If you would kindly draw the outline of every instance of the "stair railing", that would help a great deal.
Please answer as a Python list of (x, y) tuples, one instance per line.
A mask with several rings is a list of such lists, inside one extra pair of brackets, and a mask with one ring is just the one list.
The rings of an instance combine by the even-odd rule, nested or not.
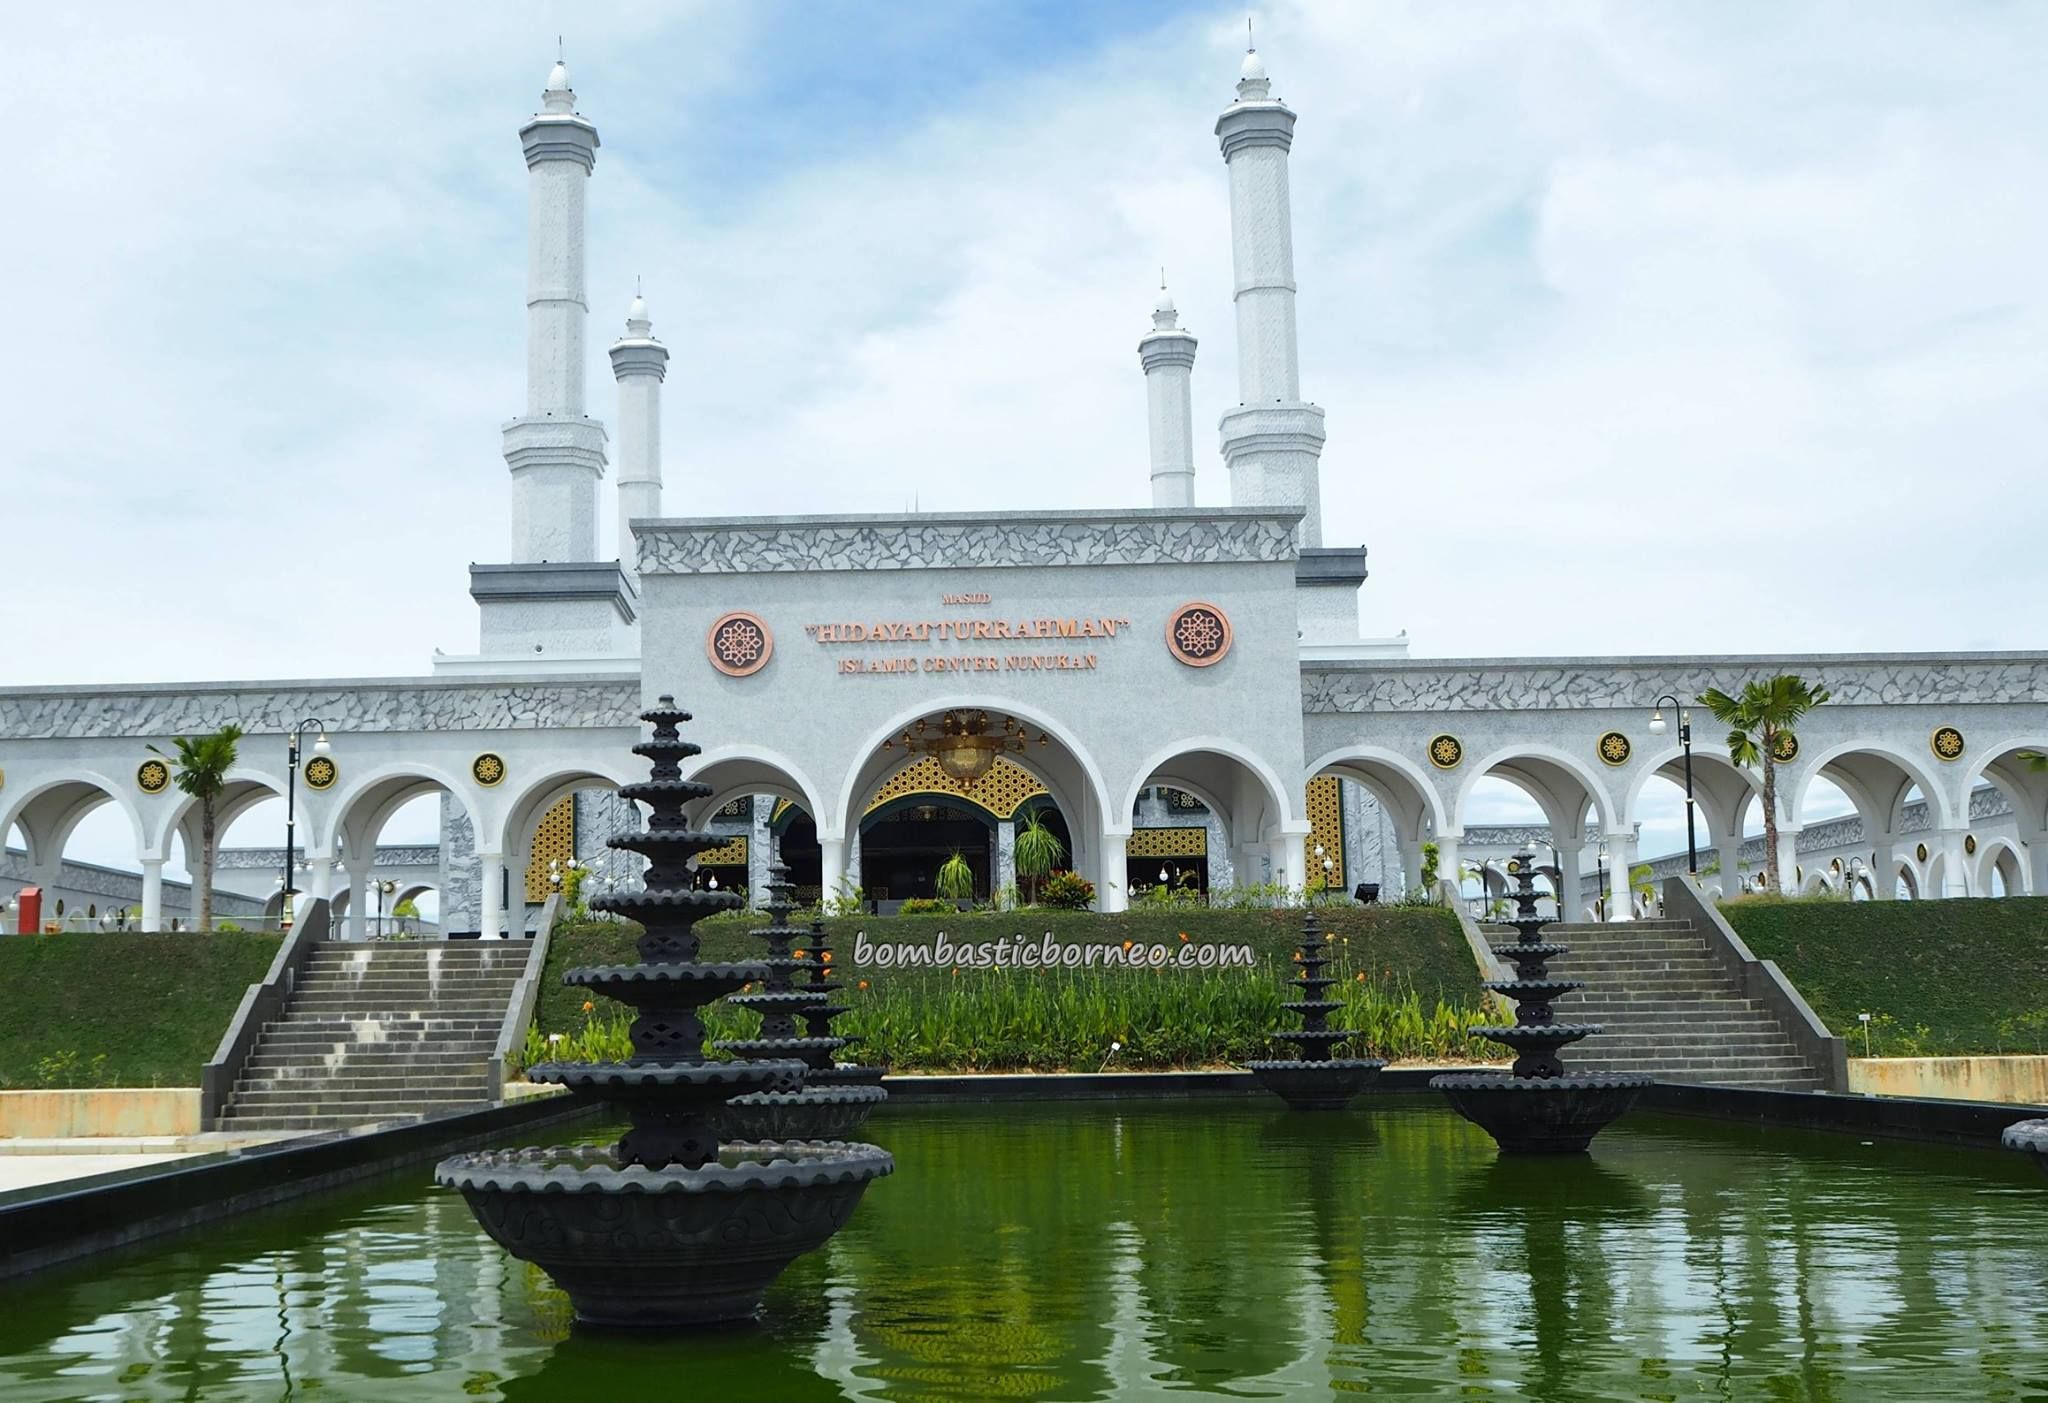
[(285, 937), (263, 982), (249, 986), (212, 1059), (201, 1070), (200, 1129), (204, 1131), (218, 1130), (220, 1117), (242, 1068), (261, 1037), (264, 1025), (283, 1016), (300, 972), (316, 944), (328, 939), (330, 910), (325, 898), (306, 902), (291, 932)]
[(530, 941), (524, 970), (514, 987), (492, 1056), (487, 1067), (487, 1083), (493, 1101), (504, 1101), (506, 1063), (523, 1043), (534, 1013), (553, 928), (562, 910), (561, 893), (551, 893), (540, 910), (535, 933)]
[(1759, 960), (1693, 878), (1682, 874), (1664, 879), (1664, 908), (1668, 918), (1689, 920), (1704, 937), (1709, 956), (1739, 985), (1743, 997), (1757, 1001), (1770, 1011), (1798, 1052), (1813, 1065), (1825, 1091), (1848, 1092), (1847, 1044), (1827, 1028), (1774, 961)]

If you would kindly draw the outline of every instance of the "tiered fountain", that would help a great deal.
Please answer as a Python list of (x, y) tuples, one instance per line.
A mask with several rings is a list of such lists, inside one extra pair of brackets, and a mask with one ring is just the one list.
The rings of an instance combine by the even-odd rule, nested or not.
[(2017, 1122), (2007, 1127), (2002, 1134), (2002, 1143), (2008, 1149), (2031, 1154), (2039, 1167), (2048, 1173), (2048, 1118)]
[(727, 1002), (759, 1011), (762, 1023), (756, 1038), (717, 1041), (713, 1047), (742, 1059), (795, 1058), (801, 1065), (800, 1074), (767, 1091), (734, 1097), (715, 1112), (719, 1132), (737, 1139), (839, 1139), (862, 1126), (876, 1105), (887, 1099), (877, 1068), (873, 1079), (862, 1083), (832, 1076), (834, 1054), (848, 1042), (813, 1024), (800, 1036), (796, 1020), (827, 1006), (829, 987), (820, 989), (814, 973), (809, 987), (797, 988), (793, 975), (813, 968), (813, 959), (792, 953), (796, 940), (805, 933), (788, 925), (793, 888), (785, 866), (774, 863), (768, 883), (770, 924), (754, 931), (768, 946), (762, 990), (733, 995)]
[(1336, 981), (1324, 974), (1326, 944), (1318, 917), (1311, 911), (1306, 915), (1298, 955), (1301, 974), (1291, 984), (1299, 996), (1284, 1008), (1300, 1017), (1304, 1026), (1298, 1030), (1276, 1030), (1272, 1036), (1298, 1048), (1295, 1059), (1256, 1061), (1245, 1064), (1266, 1089), (1280, 1096), (1294, 1110), (1341, 1110), (1380, 1073), (1385, 1064), (1381, 1060), (1332, 1057), (1333, 1046), (1355, 1035), (1351, 1030), (1327, 1028), (1327, 1015), (1342, 1005), (1324, 996)]
[(610, 844), (648, 857), (643, 891), (602, 896), (592, 905), (640, 921), (639, 964), (571, 969), (564, 981), (635, 1006), (631, 1058), (624, 1062), (543, 1064), (527, 1069), (529, 1080), (565, 1086), (578, 1098), (624, 1106), (632, 1126), (613, 1146), (488, 1151), (454, 1156), (436, 1167), (437, 1182), (461, 1190), (483, 1228), (513, 1255), (542, 1267), (568, 1294), (579, 1321), (595, 1325), (645, 1327), (707, 1324), (751, 1317), (767, 1287), (796, 1257), (820, 1246), (847, 1221), (869, 1182), (894, 1170), (890, 1155), (871, 1145), (838, 1142), (720, 1143), (712, 1113), (731, 1097), (799, 1083), (806, 1069), (801, 1060), (715, 1061), (707, 1059), (700, 1007), (769, 975), (763, 963), (700, 963), (695, 921), (741, 903), (732, 893), (691, 890), (688, 860), (724, 840), (685, 825), (684, 803), (710, 797), (710, 786), (680, 779), (680, 762), (700, 750), (677, 736), (688, 716), (666, 695), (642, 718), (654, 725), (654, 737), (633, 749), (652, 761), (652, 779), (618, 791), (652, 808), (646, 831), (616, 836)]
[(803, 1054), (811, 1069), (806, 1083), (835, 1086), (879, 1086), (888, 1068), (883, 1065), (864, 1065), (835, 1062), (833, 1053), (855, 1045), (860, 1038), (835, 1038), (830, 1025), (835, 1018), (851, 1010), (830, 1001), (829, 993), (844, 986), (834, 980), (829, 935), (822, 920), (813, 920), (807, 957), (808, 981), (804, 989), (816, 997), (815, 1002), (798, 1011), (810, 1039), (830, 1039), (836, 1045), (828, 1052)]
[(1502, 1151), (1518, 1153), (1571, 1153), (1585, 1151), (1594, 1135), (1627, 1110), (1652, 1078), (1641, 1074), (1567, 1074), (1558, 1050), (1602, 1030), (1599, 1025), (1556, 1023), (1553, 1002), (1560, 996), (1585, 986), (1583, 981), (1550, 977), (1546, 962), (1569, 952), (1570, 947), (1540, 940), (1540, 931), (1552, 921), (1537, 915), (1532, 852), (1514, 856), (1509, 867), (1518, 882), (1515, 890), (1517, 943), (1496, 950), (1516, 965), (1516, 979), (1488, 982), (1483, 986), (1517, 1002), (1514, 1026), (1474, 1028), (1475, 1034), (1510, 1047), (1517, 1055), (1510, 1074), (1459, 1073), (1434, 1076), (1430, 1086), (1445, 1093), (1456, 1110), (1492, 1135)]

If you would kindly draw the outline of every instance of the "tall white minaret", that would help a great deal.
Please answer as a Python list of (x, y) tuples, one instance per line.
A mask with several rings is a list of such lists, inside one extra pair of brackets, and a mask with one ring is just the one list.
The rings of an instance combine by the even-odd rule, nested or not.
[(513, 476), (511, 560), (516, 563), (589, 561), (597, 559), (597, 487), (606, 463), (604, 426), (585, 414), (585, 217), (587, 184), (599, 142), (595, 127), (577, 113), (565, 63), (557, 62), (547, 80), (542, 109), (519, 131), (529, 172), (528, 402), (525, 414), (504, 428), (504, 454)]
[(1161, 290), (1153, 312), (1154, 330), (1141, 339), (1137, 346), (1147, 383), (1152, 499), (1153, 507), (1190, 507), (1194, 505), (1194, 471), (1191, 402), (1191, 375), (1198, 339), (1177, 326), (1177, 311), (1162, 278)]
[(625, 335), (610, 347), (609, 354), (618, 388), (618, 534), (620, 567), (630, 575), (636, 571), (636, 549), (630, 526), (631, 519), (660, 516), (662, 487), (660, 426), (662, 385), (669, 352), (652, 334), (645, 298), (637, 291), (628, 308)]
[(1297, 540), (1301, 547), (1321, 546), (1318, 460), (1325, 438), (1323, 410), (1300, 399), (1288, 163), (1295, 113), (1272, 97), (1265, 67), (1255, 50), (1247, 50), (1234, 103), (1223, 112), (1214, 127), (1229, 171), (1240, 391), (1240, 405), (1221, 416), (1221, 449), (1231, 474), (1231, 498), (1234, 505), (1297, 505), (1306, 509)]

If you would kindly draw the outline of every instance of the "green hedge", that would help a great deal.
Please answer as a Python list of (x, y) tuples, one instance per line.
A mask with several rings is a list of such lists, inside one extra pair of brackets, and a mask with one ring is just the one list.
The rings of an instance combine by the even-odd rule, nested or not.
[(1849, 1041), (1851, 1056), (1863, 1055), (1864, 1037), (1858, 1013), (1873, 1014), (1870, 1048), (1878, 1055), (2048, 1053), (2048, 897), (1858, 902), (1742, 898), (1721, 906), (1723, 914), (1760, 958), (1775, 960), (1830, 1028)]
[[(1184, 932), (1191, 941), (1250, 944), (1276, 971), (1289, 963), (1300, 933), (1300, 910), (1235, 910), (1135, 911), (1114, 915), (1033, 908), (1011, 913), (976, 912), (945, 916), (834, 919), (827, 922), (836, 958), (854, 986), (847, 997), (859, 998), (858, 980), (866, 980), (875, 994), (912, 988), (943, 998), (961, 987), (950, 969), (897, 971), (851, 966), (855, 936), (863, 932), (871, 943), (933, 943), (941, 932), (954, 944), (1048, 936), (1065, 943), (1160, 943), (1177, 948)], [(1319, 912), (1347, 968), (1411, 989), (1426, 1007), (1440, 1000), (1460, 1006), (1477, 1006), (1479, 976), (1452, 912), (1437, 908), (1332, 906)], [(593, 920), (558, 929), (551, 947), (535, 1019), (542, 1032), (571, 1032), (583, 1024), (585, 992), (561, 985), (562, 973), (579, 965), (634, 962), (635, 926)], [(704, 960), (747, 959), (762, 954), (762, 942), (748, 933), (763, 917), (742, 914), (714, 918), (699, 924)], [(962, 970), (957, 980), (1002, 980), (1009, 970)], [(1122, 970), (1084, 973), (1083, 978), (1128, 979), (1145, 975)], [(1169, 969), (1159, 979), (1192, 978), (1188, 973)]]
[(191, 1086), (199, 1083), (201, 1067), (213, 1054), (247, 987), (263, 979), (280, 943), (277, 934), (217, 933), (78, 933), (0, 938), (0, 1087), (15, 1089), (66, 1086)]

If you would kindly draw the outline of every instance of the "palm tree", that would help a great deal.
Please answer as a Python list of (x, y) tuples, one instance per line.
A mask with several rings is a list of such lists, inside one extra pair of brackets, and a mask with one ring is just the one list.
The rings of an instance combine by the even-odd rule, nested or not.
[(1779, 859), (1776, 796), (1776, 767), (1778, 751), (1786, 739), (1796, 739), (1795, 726), (1806, 714), (1830, 698), (1826, 688), (1812, 687), (1795, 674), (1747, 682), (1738, 698), (1711, 687), (1699, 699), (1715, 718), (1731, 727), (1727, 740), (1731, 760), (1740, 767), (1762, 767), (1765, 834), (1765, 859), (1767, 890), (1783, 892)]
[[(214, 868), (216, 848), (216, 803), (226, 787), (228, 773), (237, 761), (237, 743), (244, 733), (241, 727), (231, 723), (212, 735), (196, 738), (174, 737), (176, 769), (173, 779), (180, 791), (199, 800), (201, 815), (201, 847), (199, 868), (195, 875), (199, 902), (198, 929), (203, 932), (212, 930)], [(148, 746), (153, 753), (165, 754), (154, 745)]]
[(1041, 809), (1033, 807), (1016, 830), (1013, 846), (1013, 859), (1016, 873), (1030, 879), (1029, 903), (1036, 904), (1038, 881), (1067, 858), (1066, 846), (1044, 822)]

